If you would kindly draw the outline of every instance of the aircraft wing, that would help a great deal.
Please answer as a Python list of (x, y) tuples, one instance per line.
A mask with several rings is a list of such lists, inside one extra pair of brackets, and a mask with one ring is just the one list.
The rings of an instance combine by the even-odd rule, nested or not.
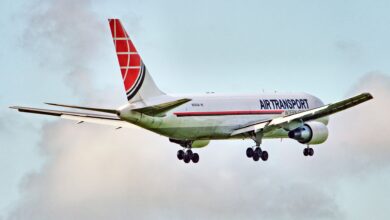
[(24, 112), (28, 113), (48, 115), (52, 116), (56, 116), (62, 118), (77, 121), (80, 123), (84, 122), (88, 122), (98, 124), (109, 125), (114, 126), (118, 128), (126, 127), (129, 128), (133, 128), (138, 127), (134, 125), (122, 120), (115, 115), (99, 114), (95, 114), (79, 112), (65, 111), (54, 110), (35, 108), (15, 106), (13, 106), (9, 108), (16, 109), (20, 112)]
[(276, 128), (285, 128), (286, 130), (290, 130), (304, 122), (321, 118), (339, 112), (357, 105), (369, 100), (373, 98), (372, 94), (366, 93), (358, 95), (338, 102), (331, 104), (325, 105), (321, 107), (309, 110), (294, 114), (277, 117), (273, 119), (266, 120), (252, 125), (242, 127), (237, 129), (232, 132), (231, 136), (233, 136), (250, 132), (254, 132), (256, 133), (261, 130), (265, 132), (269, 131)]

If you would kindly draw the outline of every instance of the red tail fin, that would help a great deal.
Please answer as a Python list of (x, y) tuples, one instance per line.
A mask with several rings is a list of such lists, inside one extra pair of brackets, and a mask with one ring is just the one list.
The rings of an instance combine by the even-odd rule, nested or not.
[(153, 80), (143, 62), (141, 58), (121, 23), (119, 19), (109, 19), (109, 23), (115, 47), (119, 63), (124, 84), (127, 97), (128, 101), (135, 102), (148, 99), (154, 97), (165, 95), (156, 85)]
[(140, 56), (122, 25), (119, 19), (109, 19), (109, 23), (115, 47), (119, 63), (124, 84), (128, 100), (132, 99), (135, 96), (142, 85), (145, 77), (145, 67)]

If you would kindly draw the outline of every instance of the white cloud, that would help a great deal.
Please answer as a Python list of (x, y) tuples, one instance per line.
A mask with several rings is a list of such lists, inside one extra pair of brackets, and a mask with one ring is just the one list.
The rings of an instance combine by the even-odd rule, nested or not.
[(331, 168), (337, 173), (345, 172), (350, 173), (372, 172), (378, 169), (385, 168), (390, 165), (390, 147), (389, 149), (390, 138), (387, 127), (390, 121), (386, 116), (390, 105), (389, 96), (390, 98), (390, 76), (377, 72), (372, 72), (365, 75), (359, 81), (351, 90), (347, 96), (355, 95), (364, 92), (369, 92), (374, 96), (373, 100), (341, 113), (334, 115), (331, 119), (330, 126), (331, 132), (329, 140), (326, 146), (330, 148), (323, 157), (331, 157), (334, 162), (326, 167)]
[(96, 97), (90, 92), (94, 90), (93, 73), (95, 61), (100, 51), (102, 39), (102, 32), (106, 30), (104, 25), (105, 19), (98, 19), (92, 8), (92, 2), (89, 0), (62, 0), (46, 1), (31, 1), (31, 6), (27, 8), (26, 13), (23, 17), (26, 19), (27, 26), (24, 32), (23, 42), (26, 47), (39, 59), (42, 66), (51, 74), (60, 74), (64, 76), (65, 81), (74, 92), (86, 100)]
[[(175, 158), (177, 146), (169, 143), (167, 139), (142, 130), (123, 130), (117, 131), (109, 128), (63, 122), (57, 122), (45, 125), (41, 146), (49, 160), (40, 173), (31, 175), (25, 179), (22, 190), (22, 200), (9, 218), (14, 219), (29, 217), (31, 219), (107, 219), (142, 218), (146, 219), (163, 218), (208, 218), (212, 219), (229, 218), (242, 218), (270, 217), (278, 219), (323, 217), (328, 218), (338, 217), (340, 213), (332, 195), (321, 190), (319, 186), (312, 184), (309, 180), (297, 181), (282, 177), (283, 181), (269, 169), (261, 168), (262, 164), (255, 163), (237, 155), (233, 147), (228, 147), (223, 152), (217, 147), (203, 150), (200, 165), (187, 165)], [(223, 157), (214, 160), (213, 154), (223, 153)]]

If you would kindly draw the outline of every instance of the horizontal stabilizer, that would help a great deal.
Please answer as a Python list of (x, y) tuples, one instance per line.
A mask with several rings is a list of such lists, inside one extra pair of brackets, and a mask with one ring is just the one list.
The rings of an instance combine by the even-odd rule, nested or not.
[(181, 105), (190, 101), (191, 101), (191, 99), (185, 98), (181, 99), (180, 99), (173, 101), (167, 102), (155, 105), (139, 108), (133, 109), (131, 110), (136, 111), (147, 115), (154, 116), (160, 116), (160, 117), (164, 116), (164, 113)]
[(117, 110), (113, 109), (98, 108), (88, 107), (78, 106), (72, 105), (68, 105), (52, 103), (44, 103), (46, 104), (54, 106), (56, 106), (70, 108), (86, 110), (101, 112), (112, 114), (117, 114)]

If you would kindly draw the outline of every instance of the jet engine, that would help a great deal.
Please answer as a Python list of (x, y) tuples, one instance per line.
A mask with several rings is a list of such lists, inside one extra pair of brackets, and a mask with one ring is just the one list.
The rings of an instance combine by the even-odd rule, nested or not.
[(310, 122), (307, 122), (302, 126), (293, 130), (288, 133), (289, 138), (290, 138), (294, 139), (303, 144), (308, 144), (312, 145), (324, 143), (327, 140), (328, 136), (328, 131), (327, 126), (320, 122), (314, 121)]

